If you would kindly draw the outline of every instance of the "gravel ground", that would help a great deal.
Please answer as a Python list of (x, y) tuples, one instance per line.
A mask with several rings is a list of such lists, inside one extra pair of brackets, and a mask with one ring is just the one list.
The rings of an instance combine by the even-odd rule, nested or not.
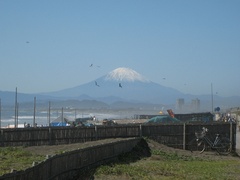
[[(240, 134), (238, 131), (237, 138), (237, 154), (233, 153), (226, 156), (219, 155), (216, 151), (212, 151), (202, 152), (204, 153), (200, 154), (197, 152), (193, 152), (186, 150), (178, 149), (166, 146), (167, 145), (160, 144), (154, 141), (150, 140), (147, 141), (148, 145), (150, 149), (157, 149), (166, 152), (171, 152), (186, 156), (192, 156), (204, 158), (209, 159), (217, 159), (215, 160), (222, 159), (232, 159), (239, 158), (238, 153), (240, 156), (240, 147), (239, 149), (240, 143)], [(69, 144), (63, 145), (43, 146), (36, 146), (26, 147), (25, 150), (29, 151), (34, 154), (45, 155), (52, 155), (66, 151), (70, 151), (74, 150), (88, 147), (100, 144), (103, 144), (118, 141), (122, 139), (123, 138), (119, 138), (115, 139), (110, 139), (80, 143)]]
[[(41, 155), (53, 155), (64, 152), (68, 151), (72, 151), (78, 149), (82, 149), (84, 148), (98, 145), (103, 144), (119, 141), (124, 139), (122, 138), (117, 138), (115, 139), (108, 139), (96, 141), (91, 141), (83, 143), (64, 144), (62, 145), (54, 145), (48, 146), (50, 145), (40, 146), (30, 146), (25, 148), (25, 150), (29, 151), (34, 154)], [(130, 137), (129, 139), (131, 139)]]
[[(83, 143), (67, 144), (62, 145), (42, 146), (38, 146), (26, 147), (25, 149), (35, 154), (46, 155), (53, 155), (61, 152), (75, 150), (81, 148), (83, 148), (96, 145), (99, 144), (112, 142), (120, 140), (122, 138), (118, 138), (116, 139), (109, 139), (98, 141), (87, 142)], [(225, 156), (221, 156), (215, 151), (205, 152), (201, 154), (197, 153), (192, 153), (189, 151), (178, 149), (171, 148), (153, 141), (149, 141), (148, 143), (150, 148), (155, 148), (160, 149), (167, 152), (168, 151), (172, 151), (183, 154), (188, 155), (199, 156), (206, 156), (206, 157), (210, 156), (214, 158), (232, 158), (233, 156), (231, 155)], [(236, 143), (236, 152), (239, 156), (240, 154), (240, 132), (237, 128)], [(236, 156), (234, 156), (234, 158), (236, 158)]]

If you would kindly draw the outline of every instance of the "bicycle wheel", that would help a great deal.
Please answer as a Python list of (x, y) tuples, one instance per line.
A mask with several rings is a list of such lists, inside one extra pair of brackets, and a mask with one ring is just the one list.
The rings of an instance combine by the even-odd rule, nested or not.
[(232, 147), (232, 143), (231, 142), (228, 138), (224, 137), (223, 138), (222, 137), (218, 143), (217, 143), (215, 147), (216, 147), (217, 152), (222, 155), (228, 155), (231, 151)]
[(204, 152), (206, 145), (205, 146), (205, 141), (201, 139), (195, 138), (189, 142), (189, 149), (191, 152), (196, 151), (200, 153)]

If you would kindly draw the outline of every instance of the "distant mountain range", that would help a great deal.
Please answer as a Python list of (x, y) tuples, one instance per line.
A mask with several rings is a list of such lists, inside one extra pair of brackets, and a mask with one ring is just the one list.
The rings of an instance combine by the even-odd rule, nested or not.
[[(211, 95), (202, 95), (198, 96), (189, 94), (185, 94), (175, 89), (167, 87), (161, 85), (148, 80), (144, 77), (135, 71), (129, 68), (117, 68), (106, 75), (88, 83), (80, 85), (75, 87), (57, 91), (53, 92), (38, 94), (28, 94), (18, 93), (18, 102), (24, 103), (27, 102), (32, 102), (34, 97), (37, 97), (37, 102), (45, 102), (49, 101), (66, 103), (67, 100), (69, 105), (70, 104), (77, 101), (82, 102), (90, 107), (96, 107), (92, 104), (98, 104), (97, 107), (109, 108), (109, 106), (116, 107), (117, 103), (119, 108), (128, 107), (135, 107), (140, 104), (145, 107), (146, 104), (165, 106), (168, 105), (174, 106), (178, 98), (183, 98), (185, 102), (191, 104), (191, 100), (197, 98), (200, 100), (202, 109), (204, 110), (210, 108), (212, 104)], [(219, 106), (225, 108), (240, 106), (240, 97), (222, 97), (214, 95), (214, 106)], [(14, 104), (15, 100), (15, 92), (6, 92), (0, 91), (0, 96), (2, 103), (10, 104)]]
[(106, 75), (97, 79), (94, 81), (72, 88), (66, 89), (59, 91), (49, 93), (45, 93), (45, 95), (56, 97), (60, 97), (77, 98), (81, 99), (83, 94), (99, 100), (112, 102), (118, 100), (134, 102), (161, 103), (159, 104), (174, 103), (177, 98), (183, 97), (183, 93), (182, 93), (177, 90), (160, 85), (150, 81), (146, 79), (141, 75), (135, 71), (131, 69), (127, 68), (117, 68)]

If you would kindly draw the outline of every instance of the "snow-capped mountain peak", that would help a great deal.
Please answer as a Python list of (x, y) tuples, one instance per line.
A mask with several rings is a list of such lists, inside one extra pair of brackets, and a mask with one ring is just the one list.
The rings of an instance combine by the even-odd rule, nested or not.
[(120, 67), (120, 68), (115, 69), (107, 74), (105, 78), (105, 80), (123, 81), (133, 82), (135, 81), (148, 82), (150, 81), (148, 80), (141, 75), (135, 71), (129, 68)]

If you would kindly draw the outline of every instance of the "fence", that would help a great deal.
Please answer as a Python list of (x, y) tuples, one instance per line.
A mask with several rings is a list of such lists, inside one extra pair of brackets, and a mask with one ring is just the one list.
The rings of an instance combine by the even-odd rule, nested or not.
[(54, 179), (63, 180), (67, 179), (71, 179), (75, 176), (79, 176), (79, 173), (81, 169), (93, 167), (99, 164), (115, 159), (119, 155), (131, 151), (137, 144), (141, 142), (141, 138), (127, 138), (129, 139), (119, 140), (103, 144), (76, 150), (67, 152), (63, 154), (56, 155), (34, 166), (23, 171), (18, 171), (14, 173), (11, 173), (0, 176), (0, 179), (9, 180), (19, 180), (26, 179), (43, 180), (47, 179), (49, 180)]
[(193, 124), (189, 124), (185, 123), (187, 124), (175, 125), (177, 124), (167, 125), (152, 125), (142, 127), (142, 134), (145, 136), (155, 140), (156, 141), (162, 144), (176, 148), (182, 149), (186, 149), (186, 148), (188, 144), (195, 136), (195, 131), (201, 131), (203, 126), (209, 129), (208, 135), (211, 137), (215, 137), (216, 134), (221, 134), (219, 135), (227, 137), (231, 140), (232, 144), (232, 149), (235, 150), (236, 148), (236, 124), (230, 123), (207, 123), (201, 124), (197, 123)]
[(0, 146), (30, 146), (51, 145), (66, 144), (82, 142), (98, 140), (110, 138), (118, 138), (139, 137), (143, 136), (148, 137), (166, 145), (177, 148), (185, 149), (186, 144), (194, 137), (194, 132), (201, 129), (204, 126), (208, 128), (210, 135), (220, 134), (229, 137), (232, 141), (233, 145), (233, 149), (235, 149), (236, 143), (236, 123), (218, 123), (210, 122), (212, 123), (197, 124), (199, 123), (189, 124), (191, 123), (177, 124), (147, 124), (141, 125), (105, 126), (81, 127), (63, 127), (33, 128), (5, 129), (1, 129), (0, 138)]
[[(24, 171), (19, 171), (1, 176), (0, 179), (9, 180), (34, 179), (64, 179), (75, 176), (78, 171), (84, 168), (94, 166), (113, 159), (122, 153), (131, 151), (141, 140), (140, 136), (145, 136), (155, 140), (163, 144), (174, 147), (184, 149), (186, 148), (188, 143), (194, 136), (195, 131), (199, 131), (203, 126), (209, 129), (210, 135), (218, 134), (229, 137), (232, 141), (233, 145), (231, 149), (235, 150), (236, 144), (236, 124), (230, 123), (215, 123), (193, 124), (188, 124), (183, 124), (142, 125), (116, 126), (99, 126), (83, 128), (66, 128), (62, 127), (36, 128), (14, 129), (1, 129), (0, 141), (2, 146), (15, 146), (19, 145), (24, 146), (32, 145), (61, 144), (81, 142), (112, 138), (124, 138), (124, 140), (114, 142), (95, 146), (68, 152), (63, 154), (56, 155), (44, 161), (39, 164)], [(130, 137), (136, 137), (134, 138), (128, 138)]]

